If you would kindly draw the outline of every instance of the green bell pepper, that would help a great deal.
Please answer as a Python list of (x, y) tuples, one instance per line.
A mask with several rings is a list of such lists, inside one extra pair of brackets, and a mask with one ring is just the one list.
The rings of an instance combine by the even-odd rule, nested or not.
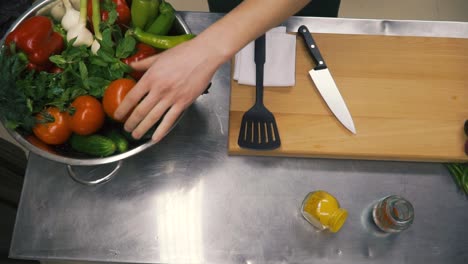
[(151, 25), (155, 20), (158, 17), (159, 13), (160, 0), (133, 0), (131, 6), (131, 13), (132, 23), (134, 27), (145, 28)]

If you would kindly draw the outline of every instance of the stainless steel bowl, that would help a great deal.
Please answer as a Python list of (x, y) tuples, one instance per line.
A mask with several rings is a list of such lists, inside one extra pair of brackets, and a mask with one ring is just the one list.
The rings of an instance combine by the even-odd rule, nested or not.
[[(43, 150), (31, 144), (19, 133), (13, 130), (7, 129), (14, 139), (28, 150), (47, 159), (62, 163), (69, 165), (69, 171), (72, 176), (73, 172), (71, 165), (76, 166), (86, 166), (106, 164), (119, 161), (136, 154), (156, 144), (150, 140), (138, 144), (132, 147), (126, 152), (107, 157), (98, 158), (81, 155), (71, 151), (65, 151), (58, 150), (56, 155)], [(38, 1), (14, 22), (5, 35), (5, 36), (14, 29), (25, 19), (35, 15), (38, 10), (55, 0), (45, 0), (41, 1)], [(191, 33), (191, 32), (187, 25), (183, 20), (180, 15), (176, 14), (176, 19), (173, 27), (171, 31), (175, 34)], [(176, 125), (181, 118), (183, 113), (175, 123)], [(1, 41), (2, 46), (4, 44), (5, 37)], [(116, 168), (120, 167), (119, 163)]]

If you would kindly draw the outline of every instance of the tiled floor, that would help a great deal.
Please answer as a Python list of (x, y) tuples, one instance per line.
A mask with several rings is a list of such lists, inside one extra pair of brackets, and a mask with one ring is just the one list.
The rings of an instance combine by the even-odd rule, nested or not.
[[(392, 19), (417, 20), (433, 20), (456, 21), (468, 21), (468, 0), (342, 0), (339, 16), (350, 18), (369, 18)], [(168, 0), (174, 5), (177, 10), (186, 11), (208, 11), (207, 0)], [(14, 142), (14, 141), (0, 125), (0, 136)]]

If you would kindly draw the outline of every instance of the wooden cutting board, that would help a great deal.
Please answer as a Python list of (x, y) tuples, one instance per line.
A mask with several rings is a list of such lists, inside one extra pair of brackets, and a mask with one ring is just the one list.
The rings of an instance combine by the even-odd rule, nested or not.
[(440, 162), (457, 161), (467, 161), (468, 157), (464, 152), (465, 135), (463, 129), (464, 122), (468, 117), (468, 39), (335, 34), (324, 34), (312, 33), (315, 39), (342, 95), (346, 102), (353, 118), (357, 131), (356, 135), (351, 134), (337, 120), (325, 104), (308, 74), (314, 63), (305, 49), (303, 38), (297, 37), (296, 62), (296, 85), (292, 87), (265, 87), (264, 104), (276, 117), (283, 146), (273, 151), (256, 151), (239, 148), (237, 141), (242, 116), (254, 103), (255, 87), (240, 85), (231, 78), (231, 91), (228, 153), (235, 155), (256, 155), (335, 158), (385, 160), (432, 161)]

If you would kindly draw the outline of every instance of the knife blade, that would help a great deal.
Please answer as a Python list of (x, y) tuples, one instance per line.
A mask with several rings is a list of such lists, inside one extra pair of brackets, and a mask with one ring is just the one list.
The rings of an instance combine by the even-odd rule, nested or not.
[(306, 26), (302, 25), (298, 30), (299, 34), (304, 38), (307, 48), (316, 65), (317, 66), (308, 72), (322, 97), (332, 112), (342, 125), (354, 134), (356, 134), (356, 131), (352, 117), (344, 100), (318, 48), (311, 34)]

